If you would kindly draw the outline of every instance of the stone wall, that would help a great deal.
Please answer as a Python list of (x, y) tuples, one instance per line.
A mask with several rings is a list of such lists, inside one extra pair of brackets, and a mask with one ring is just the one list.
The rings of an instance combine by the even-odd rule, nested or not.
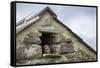
[(87, 54), (83, 51), (82, 50), (76, 51), (74, 49), (73, 45), (73, 41), (70, 39), (65, 39), (63, 35), (59, 34), (53, 34), (52, 36), (53, 40), (51, 40), (52, 42), (52, 44), (47, 44), (41, 45), (42, 40), (41, 39), (40, 37), (42, 36), (42, 33), (36, 32), (38, 33), (32, 32), (30, 32), (24, 39), (22, 43), (16, 47), (16, 57), (17, 65), (24, 65), (37, 64), (41, 64), (56, 63), (60, 63), (73, 62), (88, 61), (95, 60), (95, 58), (92, 58)]
[(42, 48), (40, 44), (41, 44), (40, 35), (39, 33), (30, 32), (24, 39), (21, 45), (19, 46), (17, 46), (16, 52), (17, 56), (17, 58), (16, 56), (17, 61), (28, 59), (32, 59), (39, 58), (42, 56)]
[(67, 39), (67, 40), (60, 34), (55, 34), (51, 35), (54, 36), (51, 38), (54, 38), (50, 41), (52, 41), (52, 44), (47, 44), (41, 45), (42, 40), (40, 38), (42, 35), (42, 33), (38, 32), (30, 32), (24, 39), (22, 43), (18, 46), (17, 47), (16, 51), (17, 57), (16, 58), (18, 62), (24, 60), (28, 59), (27, 60), (33, 59), (40, 58), (44, 55), (42, 54), (57, 54), (70, 53), (74, 52), (73, 43), (72, 45), (72, 40), (68, 39), (70, 40)]
[[(16, 40), (17, 45), (16, 48), (16, 55), (17, 65), (25, 65), (36, 64), (40, 64), (57, 63), (64, 63), (68, 62), (85, 61), (95, 61), (96, 59), (96, 54), (92, 52), (92, 51), (79, 41), (78, 40), (78, 39), (73, 36), (71, 32), (69, 32), (69, 30), (61, 25), (61, 24), (54, 20), (52, 16), (51, 16), (48, 12), (43, 15), (41, 19), (35, 22), (30, 26), (28, 27), (24, 30), (18, 34), (17, 33)], [(42, 33), (36, 32), (39, 30), (37, 29), (41, 27), (41, 24), (44, 24), (44, 19), (49, 19), (51, 23), (51, 26), (55, 28), (59, 33), (62, 33), (60, 34), (52, 35), (53, 37), (52, 44), (45, 44), (42, 50), (41, 42), (42, 42), (40, 38), (42, 35)], [(44, 54), (49, 54), (49, 55), (44, 56)], [(44, 53), (42, 51), (44, 48)], [(79, 49), (80, 47), (80, 51)], [(59, 57), (60, 56), (62, 57)]]

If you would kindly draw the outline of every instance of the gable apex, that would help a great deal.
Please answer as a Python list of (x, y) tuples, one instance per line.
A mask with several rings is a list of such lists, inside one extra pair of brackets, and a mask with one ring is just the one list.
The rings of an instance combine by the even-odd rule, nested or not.
[(38, 15), (39, 16), (43, 15), (44, 13), (48, 11), (53, 17), (57, 18), (57, 15), (53, 12), (51, 8), (47, 6), (46, 8), (45, 8), (41, 11), (40, 12)]

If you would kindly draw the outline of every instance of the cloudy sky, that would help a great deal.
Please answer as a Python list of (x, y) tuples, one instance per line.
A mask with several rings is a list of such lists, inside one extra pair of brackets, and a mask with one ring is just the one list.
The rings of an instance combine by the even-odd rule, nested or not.
[(96, 8), (94, 7), (88, 7), (72, 6), (65, 6), (53, 5), (37, 4), (31, 4), (21, 3), (17, 3), (16, 10), (16, 19), (17, 21), (22, 19), (27, 16), (31, 13), (37, 13), (43, 9), (48, 6), (57, 14), (59, 20), (62, 22), (71, 29), (72, 29), (73, 33), (74, 32), (79, 36), (89, 45), (95, 50), (96, 50)]

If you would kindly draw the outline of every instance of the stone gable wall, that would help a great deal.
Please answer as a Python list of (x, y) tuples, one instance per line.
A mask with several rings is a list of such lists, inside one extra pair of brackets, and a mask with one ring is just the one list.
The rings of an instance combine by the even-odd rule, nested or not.
[[(73, 36), (72, 33), (69, 32), (68, 29), (67, 29), (60, 24), (56, 21), (55, 21), (51, 15), (47, 12), (43, 15), (43, 17), (38, 20), (39, 21), (33, 22), (35, 23), (31, 25), (18, 34), (16, 36), (16, 45), (17, 43), (16, 47), (18, 50), (16, 51), (20, 51), (20, 47), (23, 47), (24, 49), (21, 51), (27, 51), (24, 55), (28, 55), (28, 52), (32, 55), (38, 55), (38, 51), (39, 51), (40, 57), (39, 55), (40, 58), (42, 54), (42, 49), (41, 44), (40, 46), (41, 40), (39, 39), (41, 35), (42, 34), (37, 35), (39, 34), (34, 34), (35, 37), (32, 37), (32, 34), (29, 33), (34, 32), (38, 32), (38, 29), (41, 29), (42, 26), (42, 28), (47, 27), (52, 27), (50, 26), (54, 27), (50, 29), (54, 29), (53, 28), (56, 30), (62, 35), (65, 37), (63, 38), (63, 37), (60, 38), (61, 39), (64, 41), (64, 42), (59, 42), (61, 43), (59, 44), (56, 43), (61, 40), (57, 37), (56, 37), (57, 35), (55, 37), (54, 42), (55, 40), (55, 44), (53, 44), (51, 49), (50, 49), (48, 45), (45, 45), (45, 53), (48, 54), (52, 51), (51, 50), (52, 48), (53, 53), (57, 54), (55, 53), (59, 54), (63, 52), (64, 53), (68, 53), (68, 51), (72, 52), (70, 58), (72, 55), (72, 57), (76, 55), (79, 51), (80, 50), (81, 50), (85, 53), (91, 58), (96, 59), (96, 54), (95, 54), (89, 50), (86, 46), (79, 41), (78, 40), (78, 39)], [(64, 39), (67, 40), (67, 39), (71, 39), (72, 41), (72, 43), (66, 42), (66, 44), (64, 40)], [(49, 26), (48, 24), (44, 25), (42, 24), (45, 24), (44, 20), (45, 20), (48, 19), (49, 21)], [(34, 48), (35, 44), (38, 48), (39, 46), (39, 50), (38, 49), (35, 50), (35, 46)], [(29, 46), (29, 47), (27, 50), (26, 47), (28, 47), (27, 45), (28, 45), (30, 44), (33, 46)], [(38, 63), (35, 64), (38, 64), (40, 62), (37, 58)], [(52, 61), (49, 59), (53, 59), (51, 58), (49, 58), (48, 61), (49, 64), (49, 60)], [(32, 50), (33, 48), (33, 50), (31, 53), (30, 49)], [(36, 40), (31, 40), (34, 38)], [(69, 62), (67, 59), (66, 62)], [(45, 58), (41, 59), (41, 60), (45, 60), (43, 59)], [(23, 39), (25, 41), (23, 42)], [(33, 51), (35, 52), (35, 53), (34, 54)], [(33, 65), (35, 63), (34, 61)], [(24, 43), (25, 43), (26, 44), (22, 44)], [(36, 52), (35, 51), (37, 50), (37, 52)], [(58, 38), (57, 40), (56, 38)], [(26, 43), (24, 42), (28, 42)], [(31, 54), (32, 52), (33, 54)], [(69, 57), (68, 55), (67, 57)], [(76, 57), (78, 57), (77, 55)], [(74, 57), (73, 59), (75, 59)], [(29, 38), (30, 37), (32, 38)], [(72, 49), (73, 48), (75, 49)]]

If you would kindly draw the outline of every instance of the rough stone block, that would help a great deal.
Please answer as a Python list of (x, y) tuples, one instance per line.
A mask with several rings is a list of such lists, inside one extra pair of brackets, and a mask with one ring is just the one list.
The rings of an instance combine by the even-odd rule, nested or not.
[(28, 60), (32, 59), (39, 58), (42, 56), (42, 47), (41, 46), (36, 44), (31, 44), (33, 45), (22, 45), (18, 48), (16, 50), (16, 60), (19, 61), (24, 60)]
[(61, 45), (59, 44), (53, 44), (52, 46), (51, 44), (51, 49), (52, 53), (56, 54), (60, 54), (61, 52)]
[(72, 43), (72, 40), (70, 39), (66, 39), (67, 44), (68, 43)]
[(44, 51), (45, 54), (50, 54), (51, 50), (49, 46), (50, 45), (44, 45), (44, 49), (43, 47)]
[(42, 47), (41, 46), (36, 44), (31, 44), (33, 45), (29, 45), (29, 48), (25, 48), (25, 55), (27, 59), (31, 59), (38, 58), (42, 56)]
[(25, 58), (24, 50), (25, 46), (25, 44), (20, 44), (22, 45), (17, 45), (16, 48), (16, 59), (17, 61), (22, 60), (26, 59)]
[(27, 35), (30, 37), (39, 37), (43, 35), (39, 32), (31, 32)]
[(23, 42), (27, 45), (30, 44), (41, 44), (41, 41), (39, 37), (27, 37), (29, 38), (25, 38)]
[(64, 36), (60, 34), (53, 34), (55, 35), (51, 35), (53, 36), (53, 41), (52, 39), (53, 43), (58, 43), (65, 42), (66, 41)]
[(71, 53), (75, 51), (72, 43), (60, 43), (61, 47), (62, 54), (63, 53)]
[(71, 53), (75, 52), (74, 48), (72, 43), (58, 43), (60, 44), (55, 44), (51, 45), (51, 52), (54, 53), (60, 54), (60, 53), (64, 54), (62, 53)]

